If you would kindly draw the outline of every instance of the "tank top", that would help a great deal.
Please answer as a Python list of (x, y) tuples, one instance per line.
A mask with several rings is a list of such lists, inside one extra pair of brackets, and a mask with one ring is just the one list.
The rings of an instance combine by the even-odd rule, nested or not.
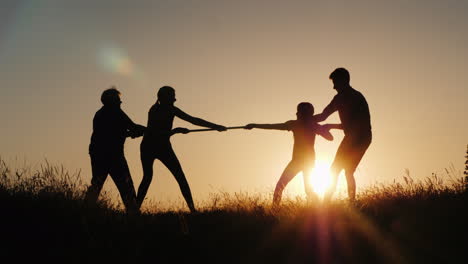
[(175, 114), (175, 106), (163, 106), (159, 104), (154, 104), (150, 109), (148, 115), (148, 119), (147, 128), (145, 133), (141, 144), (142, 146), (154, 148), (166, 146), (170, 146), (170, 133), (173, 126), (173, 122)]

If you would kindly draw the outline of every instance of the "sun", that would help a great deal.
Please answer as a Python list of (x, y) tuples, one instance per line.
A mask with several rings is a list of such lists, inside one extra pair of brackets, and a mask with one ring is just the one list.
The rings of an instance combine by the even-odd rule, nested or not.
[(317, 160), (311, 176), (310, 179), (310, 183), (312, 187), (315, 192), (319, 197), (323, 197), (325, 193), (328, 189), (329, 188), (331, 183), (330, 174), (330, 162), (329, 162), (322, 160)]

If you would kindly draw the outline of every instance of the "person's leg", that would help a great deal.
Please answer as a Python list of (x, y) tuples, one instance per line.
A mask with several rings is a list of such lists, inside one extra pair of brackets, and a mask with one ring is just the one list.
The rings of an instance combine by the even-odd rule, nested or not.
[(141, 155), (141, 160), (143, 171), (143, 177), (138, 189), (137, 198), (137, 204), (138, 208), (140, 208), (142, 204), (147, 193), (149, 187), (152, 180), (153, 174), (153, 164), (155, 159), (153, 156), (142, 152)]
[(332, 165), (330, 171), (331, 178), (331, 182), (329, 187), (327, 191), (325, 192), (324, 199), (323, 198), (324, 203), (327, 203), (332, 200), (331, 199), (336, 189), (338, 180), (338, 177), (342, 169), (340, 162), (336, 162), (336, 158)]
[(108, 167), (109, 162), (105, 159), (101, 157), (97, 157), (92, 155), (91, 158), (92, 174), (91, 185), (89, 186), (85, 195), (85, 201), (91, 204), (96, 203), (105, 181), (109, 172)]
[(303, 165), (303, 169), (302, 171), (303, 175), (304, 185), (306, 195), (309, 202), (311, 202), (315, 203), (319, 201), (319, 197), (318, 196), (314, 191), (312, 187), (311, 180), (311, 176), (313, 169), (313, 163), (307, 163)]
[(138, 213), (138, 208), (136, 200), (136, 195), (133, 182), (131, 176), (128, 166), (127, 162), (124, 156), (120, 156), (122, 157), (117, 157), (111, 166), (110, 173), (111, 176), (118, 189), (124, 204), (128, 213)]
[(354, 174), (355, 169), (352, 169), (348, 168), (346, 169), (345, 170), (345, 175), (347, 183), (347, 187), (348, 195), (350, 201), (353, 202), (355, 201), (356, 189), (356, 185), (355, 181)]
[(284, 170), (281, 176), (276, 185), (276, 186), (273, 197), (273, 206), (275, 207), (279, 205), (281, 201), (283, 191), (287, 184), (299, 173), (302, 168), (301, 169), (301, 164), (294, 160), (291, 160)]
[(352, 150), (348, 150), (348, 159), (344, 168), (347, 182), (348, 197), (351, 202), (355, 202), (356, 190), (356, 184), (355, 180), (354, 173), (362, 158), (370, 144), (370, 139), (366, 139), (360, 144), (353, 144)]
[(344, 138), (343, 140), (340, 144), (336, 153), (335, 158), (331, 166), (330, 172), (331, 176), (331, 181), (329, 189), (326, 192), (323, 199), (324, 203), (326, 203), (330, 202), (333, 195), (336, 189), (340, 172), (344, 169), (344, 165), (346, 162), (348, 148), (347, 146), (348, 144)]
[(163, 164), (168, 168), (175, 178), (179, 186), (183, 196), (191, 212), (196, 212), (196, 208), (195, 208), (190, 188), (178, 159), (171, 147), (165, 151), (165, 154), (161, 155), (160, 159)]

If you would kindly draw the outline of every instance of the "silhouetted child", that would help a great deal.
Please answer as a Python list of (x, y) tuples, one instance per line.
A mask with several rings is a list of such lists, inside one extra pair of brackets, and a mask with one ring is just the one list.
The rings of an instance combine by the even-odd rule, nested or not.
[(263, 129), (284, 130), (293, 131), (294, 143), (292, 159), (284, 170), (275, 188), (273, 200), (273, 206), (278, 206), (281, 200), (283, 190), (286, 186), (299, 172), (303, 172), (305, 192), (309, 200), (318, 200), (318, 196), (314, 193), (310, 184), (310, 174), (314, 166), (315, 160), (315, 150), (314, 148), (316, 133), (328, 140), (334, 140), (329, 130), (333, 128), (340, 129), (342, 124), (333, 124), (321, 125), (316, 122), (313, 117), (314, 111), (313, 105), (307, 102), (298, 103), (296, 116), (298, 120), (291, 120), (284, 123), (274, 124), (250, 124), (246, 125), (246, 129), (258, 128)]
[(180, 133), (188, 133), (188, 129), (184, 128), (178, 128), (172, 129), (174, 117), (178, 117), (195, 125), (211, 128), (220, 131), (225, 131), (226, 127), (209, 122), (202, 119), (191, 116), (174, 106), (175, 99), (175, 90), (171, 87), (165, 86), (160, 88), (157, 94), (158, 99), (154, 105), (149, 109), (147, 129), (141, 143), (141, 159), (144, 175), (138, 190), (137, 199), (138, 206), (140, 207), (145, 197), (153, 176), (153, 164), (155, 159), (159, 159), (170, 171), (177, 181), (181, 190), (183, 196), (189, 207), (192, 212), (196, 211), (189, 186), (179, 161), (171, 146), (170, 138), (173, 134)]
[(134, 138), (144, 135), (145, 127), (134, 123), (124, 112), (121, 108), (120, 92), (115, 87), (104, 91), (101, 96), (101, 100), (103, 107), (97, 111), (93, 119), (93, 131), (89, 148), (92, 170), (92, 177), (91, 184), (88, 188), (86, 193), (85, 200), (92, 203), (96, 202), (108, 174), (110, 175), (117, 187), (127, 211), (131, 213), (137, 212), (136, 194), (133, 183), (124, 153), (124, 144), (127, 136)]

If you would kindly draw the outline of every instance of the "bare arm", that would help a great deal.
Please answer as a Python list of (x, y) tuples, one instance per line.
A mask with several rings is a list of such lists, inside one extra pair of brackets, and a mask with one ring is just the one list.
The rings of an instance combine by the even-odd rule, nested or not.
[(316, 122), (321, 122), (325, 120), (332, 114), (336, 111), (338, 110), (336, 104), (337, 106), (337, 100), (335, 96), (333, 99), (325, 108), (320, 114), (314, 115), (314, 118)]
[(316, 122), (321, 122), (327, 119), (332, 113), (336, 111), (337, 110), (333, 111), (327, 108), (325, 108), (322, 113), (315, 115), (314, 116), (314, 120), (315, 118)]
[(178, 133), (185, 134), (189, 133), (189, 130), (186, 128), (179, 127), (172, 129), (170, 133), (171, 136), (175, 134), (180, 134)]
[(257, 128), (261, 129), (280, 130), (290, 130), (290, 126), (289, 122), (285, 122), (287, 123), (268, 124), (257, 124), (251, 123), (253, 124), (248, 124), (244, 127), (247, 129)]
[(341, 129), (342, 131), (343, 127), (342, 124), (325, 124), (321, 126), (324, 127), (324, 128), (329, 130), (330, 129)]
[(318, 125), (317, 134), (330, 141), (331, 141), (334, 139), (332, 134), (330, 133), (330, 129), (342, 129), (342, 124), (326, 124), (324, 125)]
[(194, 117), (184, 112), (175, 106), (175, 115), (183, 120), (184, 120), (195, 125), (215, 129), (219, 131), (225, 131), (226, 127), (221, 125), (215, 124), (207, 121), (200, 118)]
[(314, 116), (314, 120), (315, 118), (316, 122), (321, 122), (327, 119), (330, 114), (325, 114), (323, 111), (322, 113), (315, 115)]

